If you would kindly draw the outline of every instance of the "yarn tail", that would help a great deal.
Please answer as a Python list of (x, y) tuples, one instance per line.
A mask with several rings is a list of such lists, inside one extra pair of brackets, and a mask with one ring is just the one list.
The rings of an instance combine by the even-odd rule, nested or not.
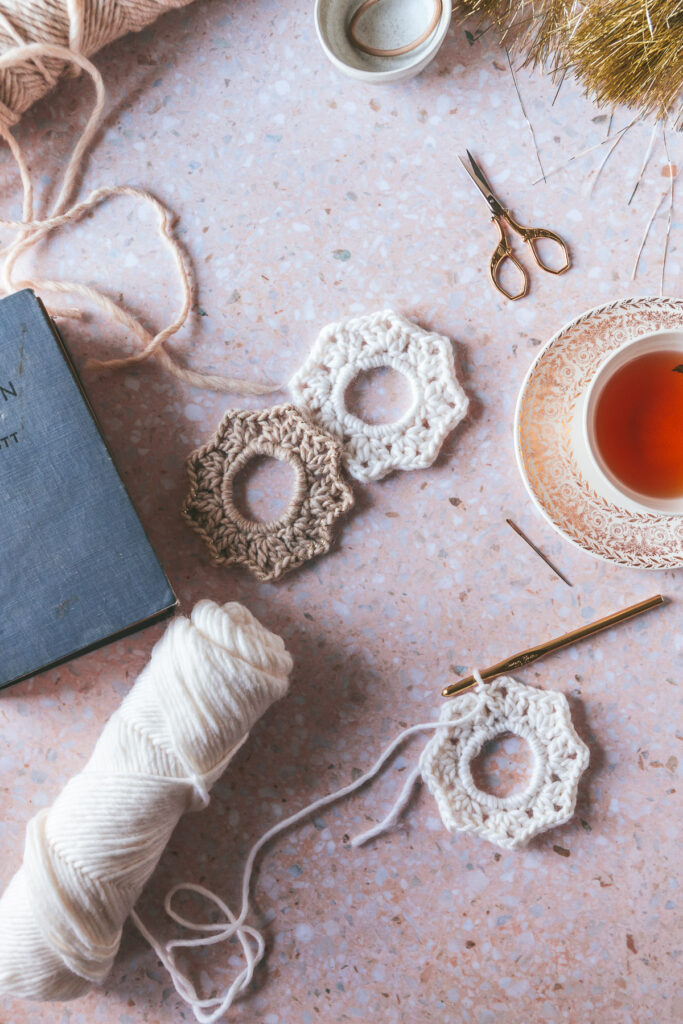
[[(412, 735), (427, 730), (452, 728), (458, 723), (450, 720), (421, 723), (404, 729), (384, 750), (370, 769), (349, 784), (316, 800), (275, 825), (261, 836), (249, 851), (243, 872), (240, 914), (236, 915), (216, 894), (191, 883), (181, 883), (168, 892), (164, 901), (167, 914), (177, 923), (199, 936), (191, 938), (174, 940), (165, 944), (156, 939), (135, 912), (131, 918), (143, 936), (150, 944), (168, 971), (178, 994), (190, 1005), (199, 1024), (215, 1024), (228, 1010), (249, 985), (255, 969), (264, 956), (265, 942), (261, 933), (245, 923), (250, 910), (250, 892), (255, 863), (260, 852), (271, 839), (322, 809), (353, 793), (377, 776), (399, 747)], [(222, 994), (209, 998), (201, 998), (190, 979), (176, 963), (175, 950), (213, 945), (234, 938), (240, 943), (245, 965), (228, 988)], [(173, 898), (181, 891), (189, 891), (202, 895), (224, 914), (224, 923), (209, 925), (184, 919), (173, 908)], [(356, 847), (394, 824), (407, 803), (421, 770), (418, 765), (410, 774), (392, 811), (379, 825), (351, 841)]]
[[(128, 356), (107, 360), (89, 360), (86, 366), (101, 369), (129, 368), (154, 356), (173, 376), (192, 386), (223, 392), (244, 395), (258, 395), (272, 393), (281, 389), (281, 385), (265, 381), (259, 382), (192, 370), (182, 365), (165, 348), (165, 343), (186, 325), (192, 310), (194, 286), (188, 259), (173, 232), (174, 214), (158, 199), (146, 191), (126, 186), (109, 186), (96, 189), (83, 202), (69, 204), (83, 170), (86, 155), (101, 122), (107, 94), (100, 72), (85, 56), (66, 47), (45, 43), (17, 45), (0, 58), (0, 68), (27, 61), (39, 61), (44, 57), (74, 65), (88, 74), (95, 88), (95, 103), (67, 164), (58, 196), (48, 216), (41, 218), (35, 217), (33, 180), (22, 150), (8, 125), (0, 123), (0, 136), (5, 140), (16, 163), (23, 185), (22, 221), (0, 220), (0, 226), (15, 230), (15, 238), (0, 251), (4, 258), (0, 271), (0, 280), (6, 293), (23, 288), (32, 288), (37, 294), (74, 295), (91, 304), (108, 319), (123, 326), (141, 346), (140, 351)], [(47, 280), (39, 276), (26, 275), (20, 280), (16, 275), (16, 264), (22, 255), (35, 247), (40, 240), (63, 225), (75, 223), (103, 201), (118, 196), (128, 196), (152, 206), (158, 217), (157, 235), (173, 260), (179, 282), (180, 304), (174, 319), (160, 331), (152, 333), (137, 318), (97, 288), (77, 282)], [(70, 310), (62, 310), (61, 316), (70, 316)]]

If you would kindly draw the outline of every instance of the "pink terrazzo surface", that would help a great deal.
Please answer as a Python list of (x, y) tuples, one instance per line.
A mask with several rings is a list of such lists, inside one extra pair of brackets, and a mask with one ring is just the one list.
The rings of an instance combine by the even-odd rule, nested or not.
[[(664, 153), (659, 143), (633, 205), (626, 205), (650, 135), (647, 125), (631, 128), (589, 193), (603, 149), (534, 187), (538, 166), (504, 58), (489, 34), (469, 45), (462, 25), (454, 25), (436, 61), (415, 81), (381, 89), (346, 81), (327, 63), (314, 34), (311, 3), (220, 3), (208, 0), (167, 16), (150, 30), (115, 44), (97, 58), (110, 91), (107, 123), (89, 162), (83, 190), (111, 181), (148, 186), (174, 207), (198, 280), (197, 316), (173, 347), (195, 366), (285, 381), (301, 363), (320, 326), (343, 315), (391, 306), (453, 339), (471, 410), (432, 468), (357, 487), (357, 510), (344, 522), (334, 552), (272, 586), (211, 564), (206, 549), (180, 518), (187, 453), (210, 436), (229, 399), (181, 386), (154, 365), (106, 376), (85, 372), (85, 383), (144, 524), (186, 610), (200, 597), (243, 601), (286, 641), (296, 660), (290, 696), (266, 715), (218, 785), (210, 809), (181, 823), (139, 907), (151, 928), (168, 935), (159, 907), (166, 887), (182, 879), (204, 883), (234, 904), (245, 851), (266, 826), (365, 769), (401, 725), (434, 716), (442, 684), (473, 664), (483, 664), (659, 591), (673, 598), (668, 607), (519, 673), (521, 679), (565, 692), (591, 756), (574, 820), (514, 854), (443, 830), (432, 797), (419, 791), (398, 829), (359, 851), (343, 840), (385, 812), (422, 744), (414, 740), (375, 786), (277, 840), (261, 859), (253, 916), (268, 937), (268, 964), (228, 1019), (245, 1024), (331, 1024), (344, 1021), (491, 1024), (664, 1024), (681, 1021), (677, 803), (681, 661), (680, 572), (644, 573), (601, 564), (561, 540), (534, 511), (515, 468), (511, 432), (516, 393), (538, 345), (582, 310), (627, 294), (658, 294), (666, 212), (660, 210), (635, 283), (629, 277), (645, 224), (666, 182)], [(13, 688), (0, 696), (0, 885), (4, 886), (20, 861), (25, 823), (85, 761), (104, 721), (126, 693), (162, 630), (158, 626)], [(98, 283), (157, 326), (167, 321), (177, 301), (173, 272), (151, 229), (152, 219), (125, 199), (51, 241), (37, 257), (45, 273)], [(115, 968), (104, 988), (73, 1004), (44, 1006), (7, 1000), (0, 1006), (1, 1024), (167, 1024), (194, 1019), (143, 939), (127, 927)], [(531, 296), (512, 306), (491, 290), (485, 271), (496, 233), (456, 161), (467, 145), (478, 155), (521, 220), (557, 228), (571, 244), (574, 266), (563, 279), (533, 272)], [(609, 120), (566, 82), (552, 107), (553, 83), (518, 73), (546, 169), (604, 138)], [(75, 132), (88, 112), (89, 92), (72, 80), (26, 116), (17, 132), (43, 190), (53, 190)], [(63, 328), (77, 362), (126, 349), (127, 337), (92, 318)], [(218, 949), (195, 966), (206, 990), (229, 979), (236, 949)], [(395, 413), (403, 397), (390, 380), (374, 380), (374, 398), (361, 388), (357, 406)], [(573, 581), (570, 590), (504, 524), (508, 515), (526, 529)], [(681, 293), (681, 216), (672, 225), (665, 293)], [(271, 512), (283, 479), (262, 473), (249, 486), (252, 507)], [(6, 150), (0, 150), (2, 216), (18, 214), (18, 189)], [(510, 745), (497, 749), (489, 773), (503, 785), (516, 770)], [(669, 138), (674, 162), (683, 156), (681, 139)], [(631, 119), (618, 111), (612, 130)]]

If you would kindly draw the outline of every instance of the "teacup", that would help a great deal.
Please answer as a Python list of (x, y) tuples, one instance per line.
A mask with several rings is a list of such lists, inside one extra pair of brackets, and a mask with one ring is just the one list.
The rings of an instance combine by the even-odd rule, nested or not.
[(599, 476), (640, 511), (683, 516), (683, 331), (658, 331), (628, 342), (605, 358), (588, 388), (584, 405), (583, 428), (584, 440), (593, 465)]

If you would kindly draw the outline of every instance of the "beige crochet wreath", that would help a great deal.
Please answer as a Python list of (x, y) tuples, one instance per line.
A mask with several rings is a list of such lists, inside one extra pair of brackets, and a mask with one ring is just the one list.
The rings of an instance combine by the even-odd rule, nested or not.
[[(219, 563), (243, 565), (262, 581), (272, 581), (314, 557), (329, 550), (332, 540), (334, 521), (353, 506), (353, 492), (342, 476), (342, 445), (311, 424), (294, 405), (283, 405), (259, 411), (229, 410), (213, 438), (189, 457), (190, 491), (182, 515), (206, 542), (214, 559)], [(235, 477), (256, 456), (269, 456), (289, 464), (297, 474), (295, 492), (285, 513), (275, 521), (258, 522), (245, 518), (235, 505), (233, 489)]]

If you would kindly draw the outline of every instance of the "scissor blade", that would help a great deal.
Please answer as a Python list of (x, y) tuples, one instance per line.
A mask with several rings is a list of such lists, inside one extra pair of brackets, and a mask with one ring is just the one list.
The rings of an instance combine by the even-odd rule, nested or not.
[(466, 150), (467, 156), (471, 166), (470, 166), (460, 157), (460, 161), (468, 175), (483, 196), (489, 208), (492, 208), (492, 204), (497, 203), (497, 200), (486, 177), (469, 150)]

